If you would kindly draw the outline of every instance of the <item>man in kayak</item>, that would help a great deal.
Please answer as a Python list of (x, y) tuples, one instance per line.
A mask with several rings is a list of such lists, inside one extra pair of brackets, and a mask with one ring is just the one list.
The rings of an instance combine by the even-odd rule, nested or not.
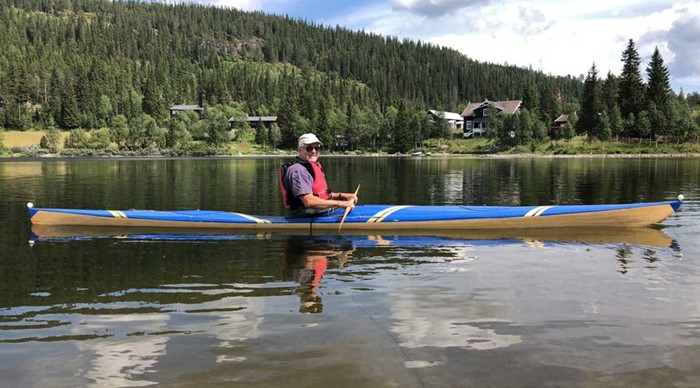
[(290, 208), (293, 215), (299, 216), (323, 213), (338, 207), (353, 208), (358, 199), (354, 193), (333, 193), (328, 187), (321, 165), (318, 161), (323, 144), (315, 134), (307, 133), (299, 137), (297, 150), (298, 155), (291, 164), (282, 165), (280, 169), (280, 183), (285, 207)]

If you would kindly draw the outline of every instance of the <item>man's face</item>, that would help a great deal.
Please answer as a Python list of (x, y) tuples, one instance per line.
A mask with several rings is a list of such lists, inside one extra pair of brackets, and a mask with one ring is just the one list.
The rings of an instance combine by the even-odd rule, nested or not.
[(299, 153), (302, 158), (307, 161), (312, 162), (316, 162), (319, 158), (322, 147), (320, 143), (313, 143), (299, 148)]

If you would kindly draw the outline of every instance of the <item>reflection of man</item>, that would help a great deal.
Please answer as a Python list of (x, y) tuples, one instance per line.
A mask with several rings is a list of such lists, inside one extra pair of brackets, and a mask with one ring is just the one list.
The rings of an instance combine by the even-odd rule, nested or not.
[(300, 313), (317, 313), (322, 312), (323, 305), (321, 299), (317, 294), (321, 280), (328, 264), (328, 257), (321, 254), (314, 254), (306, 257), (303, 261), (303, 268), (293, 270), (293, 278), (300, 284), (299, 291), (301, 300)]
[(306, 237), (293, 237), (288, 240), (283, 265), (284, 277), (300, 284), (296, 292), (300, 295), (301, 303), (299, 311), (303, 313), (320, 313), (323, 309), (322, 301), (319, 295), (320, 282), (328, 266), (329, 258), (338, 257), (340, 266), (344, 265), (349, 255), (354, 249), (347, 240), (329, 241), (318, 240)]

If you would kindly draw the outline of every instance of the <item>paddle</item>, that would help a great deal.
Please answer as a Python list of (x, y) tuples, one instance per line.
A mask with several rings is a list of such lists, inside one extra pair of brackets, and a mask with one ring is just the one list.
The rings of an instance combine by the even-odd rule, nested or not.
[[(338, 231), (340, 231), (345, 220), (351, 209), (350, 207), (346, 208), (343, 216), (339, 225)], [(355, 197), (358, 194), (360, 186), (360, 184), (358, 184), (358, 185), (354, 194), (355, 194)], [(354, 202), (354, 199), (351, 200)]]

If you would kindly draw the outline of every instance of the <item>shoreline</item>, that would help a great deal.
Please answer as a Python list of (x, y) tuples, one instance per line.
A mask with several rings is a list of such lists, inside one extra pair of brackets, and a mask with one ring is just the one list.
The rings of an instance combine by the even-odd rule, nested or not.
[[(636, 158), (700, 158), (700, 153), (690, 153), (633, 154), (545, 154), (529, 153), (507, 154), (463, 154), (437, 153), (430, 155), (415, 156), (408, 154), (395, 154), (379, 153), (357, 154), (353, 153), (345, 154), (324, 154), (322, 158), (354, 158), (358, 157), (377, 158), (399, 158), (422, 159), (452, 158), (457, 159), (461, 158), (466, 159), (564, 159), (587, 158), (625, 158), (629, 159)], [(0, 162), (49, 161), (59, 161), (102, 160), (108, 159), (121, 160), (153, 160), (160, 159), (165, 160), (188, 159), (243, 159), (266, 158), (293, 158), (296, 154), (291, 152), (287, 154), (257, 154), (235, 155), (187, 156), (152, 155), (134, 156), (121, 156), (117, 155), (99, 156), (63, 156), (51, 154), (39, 156), (0, 156)]]

